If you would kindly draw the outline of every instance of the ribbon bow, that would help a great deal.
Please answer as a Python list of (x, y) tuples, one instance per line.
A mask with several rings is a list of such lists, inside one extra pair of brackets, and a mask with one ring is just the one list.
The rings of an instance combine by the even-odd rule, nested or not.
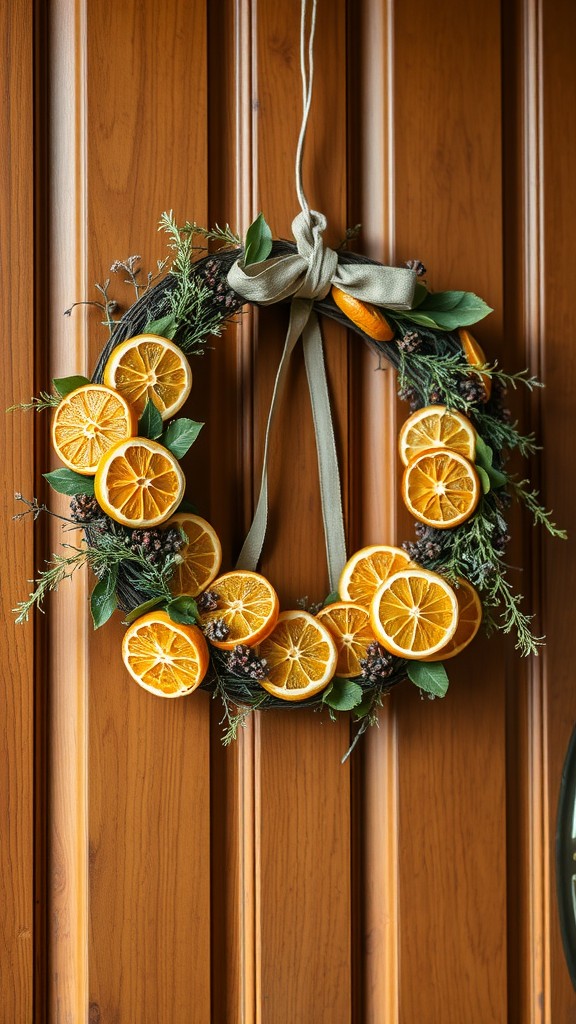
[(369, 264), (339, 264), (337, 252), (323, 245), (322, 234), (326, 226), (326, 219), (320, 212), (306, 210), (298, 214), (291, 225), (298, 249), (295, 254), (272, 258), (247, 266), (241, 258), (229, 270), (228, 282), (235, 291), (252, 303), (269, 305), (291, 297), (290, 320), (281, 361), (276, 376), (265, 436), (261, 489), (253, 521), (237, 563), (239, 568), (255, 569), (260, 557), (266, 532), (268, 513), (268, 452), (271, 427), (292, 351), (301, 336), (314, 421), (319, 470), (321, 498), (330, 585), (331, 590), (336, 590), (341, 572), (346, 561), (346, 550), (338, 460), (331, 415), (320, 328), (313, 300), (325, 298), (333, 283), (355, 298), (393, 309), (411, 309), (416, 278), (412, 270)]

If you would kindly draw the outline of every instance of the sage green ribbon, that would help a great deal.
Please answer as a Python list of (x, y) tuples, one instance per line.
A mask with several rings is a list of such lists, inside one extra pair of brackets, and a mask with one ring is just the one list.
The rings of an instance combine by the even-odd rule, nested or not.
[(277, 372), (266, 430), (260, 493), (253, 521), (238, 560), (238, 568), (255, 569), (260, 557), (266, 533), (268, 514), (268, 454), (271, 428), (288, 368), (290, 357), (299, 338), (303, 338), (303, 349), (314, 422), (319, 470), (321, 501), (331, 591), (335, 589), (347, 558), (339, 472), (319, 323), (313, 308), (314, 300), (324, 298), (333, 284), (355, 298), (392, 309), (405, 310), (412, 306), (416, 275), (408, 269), (368, 264), (338, 264), (338, 253), (323, 245), (322, 234), (326, 226), (325, 216), (313, 210), (303, 210), (293, 221), (292, 228), (297, 247), (296, 254), (268, 259), (248, 266), (240, 258), (231, 268), (227, 278), (232, 289), (254, 304), (269, 305), (291, 297), (290, 320), (281, 361)]

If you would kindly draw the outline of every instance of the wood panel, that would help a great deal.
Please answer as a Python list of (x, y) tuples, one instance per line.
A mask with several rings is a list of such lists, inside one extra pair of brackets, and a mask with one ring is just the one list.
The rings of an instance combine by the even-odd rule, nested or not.
[[(3, 684), (0, 699), (0, 755), (4, 768), (0, 796), (0, 908), (0, 1019), (7, 1024), (25, 1024), (33, 1019), (35, 918), (34, 905), (34, 625), (16, 626), (11, 609), (27, 595), (27, 582), (34, 574), (34, 534), (31, 521), (14, 524), (9, 519), (24, 506), (15, 507), (14, 494), (17, 490), (30, 498), (34, 492), (34, 424), (16, 412), (6, 417), (3, 444), (4, 488), (1, 505), (4, 543), (2, 562), (2, 623), (0, 639)], [(34, 303), (31, 299), (37, 286), (34, 247), (34, 162), (35, 153), (33, 4), (23, 0), (0, 9), (1, 76), (3, 103), (0, 112), (0, 127), (3, 141), (0, 175), (2, 213), (0, 220), (0, 264), (2, 275), (3, 372), (0, 383), (0, 406), (3, 410), (35, 393)], [(14, 272), (26, 267), (26, 273)]]

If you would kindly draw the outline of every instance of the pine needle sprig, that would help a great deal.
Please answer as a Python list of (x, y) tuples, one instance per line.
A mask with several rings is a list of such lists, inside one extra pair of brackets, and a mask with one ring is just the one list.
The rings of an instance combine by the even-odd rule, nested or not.
[(473, 417), (479, 432), (495, 451), (505, 450), (509, 451), (518, 450), (523, 457), (528, 457), (541, 450), (541, 446), (537, 445), (534, 432), (523, 436), (517, 429), (517, 422), (511, 423), (498, 419), (489, 413), (475, 408)]
[(19, 624), (28, 621), (30, 612), (34, 606), (43, 612), (43, 604), (49, 592), (57, 591), (61, 583), (72, 576), (77, 569), (87, 561), (87, 550), (76, 550), (74, 554), (69, 556), (64, 556), (56, 554), (52, 556), (52, 561), (47, 562), (48, 569), (39, 571), (37, 578), (28, 582), (35, 583), (35, 589), (29, 594), (27, 599), (19, 602), (13, 610), (17, 615), (15, 622)]
[(38, 397), (32, 397), (28, 403), (19, 403), (10, 407), (5, 411), (10, 412), (18, 410), (27, 411), (34, 411), (38, 412), (50, 408), (54, 408), (58, 406), (62, 398), (62, 396), (52, 392), (41, 391)]
[(203, 354), (207, 338), (220, 336), (223, 330), (222, 311), (214, 304), (212, 292), (208, 286), (192, 273), (187, 278), (181, 277), (179, 286), (169, 294), (170, 312), (179, 325), (177, 336), (178, 346), (187, 354)]
[(547, 510), (539, 501), (539, 491), (535, 489), (530, 489), (530, 481), (526, 479), (518, 481), (512, 478), (508, 478), (508, 484), (517, 500), (524, 504), (531, 514), (535, 524), (544, 526), (551, 536), (561, 539), (567, 539), (567, 534), (566, 530), (559, 528), (552, 518), (552, 510)]

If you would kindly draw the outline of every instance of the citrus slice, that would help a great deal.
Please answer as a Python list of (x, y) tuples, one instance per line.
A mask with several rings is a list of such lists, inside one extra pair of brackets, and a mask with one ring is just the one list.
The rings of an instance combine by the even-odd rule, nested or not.
[(52, 422), (52, 442), (58, 456), (67, 467), (83, 475), (93, 475), (103, 455), (115, 444), (134, 435), (137, 429), (137, 416), (125, 398), (102, 384), (87, 384), (65, 395), (56, 408)]
[(454, 589), (458, 604), (458, 625), (452, 638), (437, 654), (429, 656), (424, 660), (431, 661), (447, 660), (454, 657), (470, 644), (478, 632), (482, 619), (482, 605), (478, 594), (473, 586), (466, 579), (458, 578), (458, 585)]
[(380, 309), (372, 304), (364, 302), (352, 296), (333, 285), (331, 291), (332, 297), (335, 303), (346, 316), (350, 320), (364, 333), (372, 339), (380, 341), (391, 341), (394, 337), (394, 332)]
[(192, 371), (186, 356), (174, 342), (153, 334), (142, 334), (126, 340), (114, 348), (104, 368), (104, 383), (124, 395), (140, 417), (148, 400), (152, 401), (161, 414), (163, 420), (169, 419), (182, 407), (190, 393), (192, 385)]
[(444, 449), (435, 451), (425, 451), (411, 460), (404, 472), (402, 483), (402, 497), (408, 509), (415, 518), (429, 526), (441, 529), (454, 527), (462, 523), (472, 515), (480, 498), (481, 489), (478, 475), (472, 463), (464, 455)]
[(354, 602), (368, 608), (376, 591), (385, 579), (392, 574), (406, 567), (410, 561), (408, 554), (402, 549), (386, 545), (371, 545), (363, 548), (354, 553), (346, 564), (341, 575), (338, 588), (340, 597), (344, 600)]
[(370, 612), (371, 621), (375, 636), (389, 652), (402, 658), (421, 660), (435, 653), (447, 644), (454, 634), (458, 624), (458, 605), (455, 593), (445, 579), (437, 574), (414, 566), (389, 577), (378, 590), (373, 600)]
[(236, 570), (218, 577), (209, 587), (217, 602), (217, 607), (200, 615), (203, 628), (218, 620), (222, 620), (228, 631), (226, 638), (221, 640), (209, 638), (215, 647), (229, 651), (239, 644), (253, 646), (265, 638), (275, 626), (279, 610), (279, 603), (277, 594), (267, 579), (258, 573), (244, 570)]
[(144, 689), (161, 697), (173, 698), (189, 694), (199, 686), (205, 676), (209, 663), (208, 647), (199, 627), (173, 622), (165, 611), (157, 610), (144, 615), (131, 624), (124, 636), (122, 648), (123, 661), (129, 673)]
[(336, 643), (338, 654), (336, 670), (337, 675), (345, 678), (359, 675), (361, 671), (360, 661), (366, 657), (367, 648), (375, 639), (370, 620), (369, 611), (361, 605), (348, 602), (335, 602), (320, 610), (316, 617), (330, 632)]
[(139, 437), (122, 441), (111, 448), (100, 461), (94, 480), (95, 497), (103, 510), (115, 521), (133, 528), (158, 525), (168, 519), (180, 503), (184, 494), (185, 480), (181, 467), (172, 453), (155, 441)]
[(201, 517), (187, 513), (179, 513), (168, 520), (167, 526), (181, 529), (187, 537), (187, 542), (180, 552), (182, 561), (178, 563), (170, 583), (170, 590), (175, 596), (188, 595), (195, 597), (208, 587), (218, 574), (221, 564), (222, 554), (220, 541), (213, 527)]
[[(484, 351), (474, 337), (466, 329), (462, 328), (457, 331), (465, 357), (469, 365), (473, 367), (481, 367), (486, 365), (487, 361)], [(484, 393), (484, 401), (487, 402), (491, 396), (492, 386), (491, 378), (489, 374), (484, 373), (478, 375), (482, 385)]]
[(338, 657), (336, 643), (326, 626), (315, 617), (305, 611), (295, 610), (281, 613), (272, 632), (259, 646), (259, 656), (265, 660), (268, 674), (260, 683), (268, 692), (283, 700), (298, 701), (314, 696), (326, 687), (335, 673)]
[(476, 433), (470, 421), (458, 411), (449, 411), (445, 405), (435, 405), (422, 408), (413, 413), (404, 423), (399, 433), (399, 451), (402, 462), (405, 466), (422, 451), (443, 448), (458, 452), (473, 462), (475, 456), (476, 442)]

